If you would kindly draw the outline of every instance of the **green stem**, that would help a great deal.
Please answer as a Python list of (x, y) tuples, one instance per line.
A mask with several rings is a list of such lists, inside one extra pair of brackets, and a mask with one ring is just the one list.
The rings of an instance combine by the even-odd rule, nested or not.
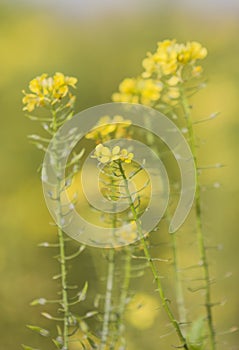
[(58, 235), (60, 247), (60, 255), (61, 273), (61, 277), (62, 297), (62, 304), (64, 312), (64, 320), (63, 339), (64, 349), (68, 350), (68, 342), (69, 328), (68, 324), (69, 310), (68, 300), (67, 285), (67, 281), (66, 277), (67, 275), (66, 270), (65, 249), (65, 244), (64, 239), (63, 232), (59, 227), (58, 229)]
[(121, 347), (122, 345), (124, 350), (126, 347), (126, 343), (124, 334), (125, 328), (124, 322), (123, 318), (127, 302), (128, 292), (130, 283), (131, 275), (131, 261), (132, 251), (130, 247), (127, 247), (123, 250), (125, 251), (124, 272), (124, 278), (122, 283), (121, 292), (118, 311), (118, 326), (117, 337), (120, 339), (121, 343)]
[[(106, 349), (108, 343), (110, 343), (109, 349), (112, 350), (114, 346), (114, 334), (113, 332), (112, 342), (110, 339), (110, 328), (112, 308), (113, 286), (114, 282), (115, 262), (115, 253), (114, 248), (110, 248), (108, 255), (108, 266), (107, 281), (105, 299), (104, 313), (102, 333), (101, 339), (100, 350)], [(115, 229), (117, 224), (117, 214), (116, 216), (117, 208), (117, 203), (113, 201), (113, 205), (112, 230), (112, 234), (114, 238), (115, 233)], [(115, 184), (115, 180), (111, 176), (110, 180), (111, 180), (112, 195), (114, 198), (116, 189)]]
[[(69, 321), (68, 323), (69, 315), (69, 301), (67, 287), (67, 275), (66, 264), (65, 247), (64, 234), (60, 226), (63, 218), (61, 208), (61, 182), (59, 178), (57, 185), (56, 193), (57, 203), (57, 214), (58, 232), (58, 236), (60, 251), (60, 258), (61, 280), (61, 286), (62, 300), (61, 305), (63, 310), (64, 316), (63, 315), (64, 320), (63, 331), (63, 349), (68, 350), (69, 336)], [(57, 117), (56, 112), (52, 109), (53, 123), (53, 129), (54, 135), (57, 131)], [(59, 161), (57, 157), (54, 152), (56, 163), (57, 172), (59, 169)]]
[(108, 339), (109, 335), (109, 329), (110, 319), (112, 308), (112, 302), (113, 282), (115, 266), (115, 253), (114, 248), (110, 248), (109, 250), (108, 257), (108, 268), (107, 281), (105, 298), (104, 315), (102, 333), (101, 339), (101, 343), (99, 349), (99, 350), (103, 350), (107, 348)]
[(179, 320), (181, 327), (187, 323), (187, 318), (186, 313), (185, 302), (184, 298), (182, 282), (180, 277), (179, 266), (178, 255), (177, 238), (176, 233), (175, 233), (171, 235), (171, 236), (173, 252), (174, 264), (174, 270), (176, 289), (176, 299), (178, 308)]
[(120, 161), (118, 163), (120, 171), (124, 181), (125, 185), (126, 192), (129, 200), (130, 209), (133, 216), (134, 221), (136, 222), (137, 230), (139, 234), (142, 245), (144, 250), (145, 256), (151, 269), (154, 279), (157, 285), (157, 292), (158, 292), (164, 309), (179, 338), (182, 343), (182, 348), (188, 350), (188, 347), (186, 343), (186, 340), (183, 335), (179, 325), (170, 307), (169, 306), (169, 302), (164, 293), (163, 286), (162, 288), (161, 280), (154, 262), (151, 256), (143, 234), (141, 224), (136, 211), (132, 197), (130, 192), (127, 178), (122, 165)]
[[(209, 332), (210, 346), (211, 350), (215, 350), (216, 348), (215, 333), (213, 325), (212, 309), (211, 292), (210, 283), (211, 285), (209, 270), (208, 262), (206, 253), (206, 249), (202, 225), (201, 202), (201, 189), (199, 181), (199, 176), (196, 172), (196, 181), (195, 204), (196, 216), (197, 232), (197, 236), (200, 255), (200, 259), (202, 263), (202, 267), (204, 272), (204, 278), (206, 283), (205, 290), (205, 304), (207, 316), (208, 328)], [(194, 132), (192, 122), (190, 115), (190, 107), (188, 103), (187, 99), (184, 93), (183, 94), (182, 105), (185, 115), (188, 130), (189, 134), (189, 139), (191, 150), (193, 154), (196, 169), (198, 169), (197, 157), (196, 152), (196, 145)]]
[[(177, 237), (176, 233), (175, 233), (171, 235), (172, 246), (173, 252), (173, 260), (174, 270), (176, 289), (176, 299), (180, 325), (181, 323), (181, 329), (187, 322), (185, 303), (182, 283), (179, 270), (178, 252), (177, 241)], [(159, 151), (157, 146), (155, 142), (155, 139), (152, 133), (147, 133), (147, 140), (152, 149), (159, 155)], [(146, 127), (147, 125), (151, 130), (151, 122), (150, 118), (149, 118), (145, 120)], [(169, 217), (169, 214), (167, 210), (166, 216)], [(150, 134), (150, 139), (148, 135), (148, 134)]]

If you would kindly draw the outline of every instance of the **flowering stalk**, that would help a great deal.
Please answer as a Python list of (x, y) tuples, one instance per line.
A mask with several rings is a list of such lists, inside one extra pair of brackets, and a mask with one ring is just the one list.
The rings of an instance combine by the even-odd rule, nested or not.
[[(82, 322), (81, 317), (75, 315), (71, 312), (70, 307), (84, 300), (87, 289), (87, 281), (82, 290), (75, 295), (70, 297), (69, 292), (70, 287), (67, 282), (67, 261), (76, 257), (85, 249), (82, 245), (77, 251), (66, 257), (66, 241), (62, 227), (65, 220), (65, 216), (71, 211), (70, 207), (68, 213), (63, 212), (62, 201), (61, 203), (62, 195), (68, 185), (62, 182), (58, 175), (61, 170), (61, 165), (59, 147), (66, 148), (72, 141), (73, 136), (69, 134), (70, 137), (58, 143), (56, 136), (58, 129), (63, 125), (65, 121), (71, 118), (72, 114), (72, 108), (76, 97), (71, 94), (70, 89), (75, 87), (77, 79), (72, 77), (66, 77), (61, 73), (57, 73), (52, 77), (48, 77), (48, 75), (44, 74), (32, 80), (29, 84), (30, 93), (24, 92), (23, 104), (25, 105), (23, 109), (30, 114), (35, 108), (44, 107), (48, 114), (48, 117), (42, 117), (27, 115), (30, 119), (35, 120), (40, 122), (44, 129), (53, 139), (53, 146), (51, 150), (44, 146), (52, 140), (36, 135), (29, 135), (32, 142), (40, 149), (49, 152), (50, 161), (52, 161), (56, 168), (56, 188), (55, 193), (48, 193), (50, 199), (54, 200), (57, 208), (56, 215), (58, 243), (51, 243), (45, 242), (40, 245), (44, 247), (59, 247), (59, 253), (58, 260), (60, 264), (60, 272), (54, 279), (60, 278), (61, 283), (60, 300), (49, 300), (42, 298), (34, 300), (30, 305), (44, 305), (48, 303), (53, 303), (59, 306), (58, 311), (63, 315), (55, 317), (45, 312), (41, 314), (47, 318), (54, 321), (63, 323), (63, 330), (57, 326), (58, 334), (57, 338), (51, 338), (57, 349), (69, 350), (70, 336), (78, 331), (80, 322)], [(81, 151), (77, 156), (71, 157), (66, 166), (73, 167), (69, 172), (68, 179), (71, 180), (77, 171), (79, 160), (83, 154)], [(34, 326), (29, 326), (29, 328), (45, 336), (49, 336), (50, 332), (46, 330), (43, 331), (40, 327)], [(86, 343), (91, 337), (90, 332), (87, 332)], [(23, 348), (31, 350), (31, 347), (23, 346)], [(43, 174), (45, 175), (47, 181), (47, 174)]]
[(185, 116), (187, 126), (189, 134), (189, 140), (195, 164), (197, 170), (196, 177), (195, 209), (196, 213), (197, 234), (198, 244), (200, 255), (200, 260), (202, 264), (205, 282), (205, 306), (207, 315), (207, 319), (209, 334), (210, 346), (211, 350), (216, 350), (215, 332), (213, 324), (212, 309), (213, 304), (211, 298), (211, 287), (210, 289), (211, 281), (210, 276), (207, 256), (206, 251), (205, 241), (203, 233), (202, 220), (201, 188), (199, 179), (198, 170), (198, 163), (196, 151), (196, 147), (194, 131), (191, 119), (190, 111), (190, 107), (188, 101), (184, 92), (182, 92), (182, 104)]
[[(175, 287), (176, 301), (179, 319), (179, 322), (181, 326), (182, 329), (184, 327), (183, 326), (187, 324), (187, 319), (185, 303), (181, 278), (180, 272), (179, 261), (179, 254), (178, 250), (179, 250), (177, 243), (177, 232), (172, 233), (174, 234), (170, 234), (171, 243), (173, 254), (173, 262), (175, 281)], [(160, 155), (160, 151), (156, 143), (156, 139), (154, 135), (152, 133), (148, 132), (146, 135), (147, 141), (151, 149), (155, 151), (155, 153)], [(148, 129), (152, 130), (151, 120), (146, 118), (145, 120), (145, 124)], [(166, 215), (165, 215), (168, 220), (169, 223), (170, 221), (170, 214), (168, 208), (166, 210)]]
[[(116, 255), (113, 246), (108, 253), (108, 266), (107, 283), (105, 299), (103, 325), (100, 349), (104, 349), (109, 344), (110, 349), (114, 349), (120, 340), (125, 345), (124, 333), (123, 314), (124, 314), (127, 298), (130, 279), (131, 263), (131, 256), (130, 249), (126, 248), (125, 252), (124, 269), (124, 275), (120, 295), (119, 306), (114, 306), (114, 316), (112, 312), (113, 306), (112, 307), (113, 280), (114, 274), (116, 271), (115, 261)], [(108, 116), (101, 117), (93, 130), (86, 135), (86, 139), (94, 140), (97, 145), (93, 157), (98, 159), (101, 164), (107, 164), (110, 160), (117, 159), (119, 156), (120, 149), (117, 145), (112, 151), (107, 147), (103, 147), (103, 143), (113, 139), (124, 138), (129, 138), (130, 136), (129, 126), (131, 125), (131, 121), (123, 118), (122, 116), (116, 115), (112, 117)], [(109, 192), (108, 197), (112, 200), (113, 204), (112, 231), (113, 238), (114, 237), (117, 224), (117, 201), (117, 192), (118, 178), (111, 173), (103, 172), (107, 177), (108, 182), (107, 185)], [(126, 150), (122, 150), (121, 157), (124, 158), (130, 162), (130, 156)], [(115, 319), (115, 327), (110, 327), (111, 317)]]
[[(108, 343), (109, 350), (115, 350), (116, 345), (120, 344), (125, 347), (124, 326), (123, 317), (125, 309), (130, 279), (131, 263), (131, 249), (128, 247), (125, 248), (124, 270), (124, 274), (119, 300), (119, 306), (113, 305), (112, 300), (113, 296), (114, 276), (116, 273), (116, 256), (115, 247), (110, 248), (107, 256), (108, 268), (104, 313), (103, 326), (100, 349), (104, 350)], [(109, 197), (113, 202), (112, 225), (112, 236), (115, 237), (115, 230), (117, 226), (117, 202), (116, 200), (118, 196), (117, 193), (118, 177), (106, 172), (110, 180), (109, 185), (109, 191), (110, 189)], [(99, 144), (97, 148), (96, 152), (100, 158), (100, 150), (102, 153), (102, 148)], [(116, 324), (113, 326), (113, 319)]]
[(131, 212), (134, 220), (137, 226), (137, 231), (139, 235), (147, 261), (154, 277), (154, 280), (157, 285), (157, 291), (159, 294), (163, 307), (168, 315), (169, 319), (175, 330), (182, 344), (181, 347), (187, 350), (189, 349), (186, 343), (186, 339), (184, 337), (180, 327), (169, 305), (169, 302), (165, 295), (162, 285), (161, 280), (159, 275), (153, 258), (152, 258), (145, 240), (140, 221), (137, 212), (135, 208), (133, 199), (131, 195), (129, 187), (128, 180), (121, 162), (118, 162), (119, 169), (125, 184), (126, 193), (128, 197)]
[[(114, 341), (111, 340), (110, 334), (111, 332), (110, 327), (112, 315), (113, 305), (113, 288), (114, 284), (115, 264), (115, 252), (114, 247), (109, 249), (107, 256), (108, 269), (107, 276), (106, 290), (105, 297), (104, 313), (103, 320), (103, 325), (102, 329), (101, 342), (99, 350), (105, 350), (109, 343), (109, 350), (114, 349)], [(116, 204), (114, 204), (114, 210), (112, 222), (112, 234), (114, 238), (115, 233), (116, 223), (116, 213), (115, 215), (116, 208)], [(112, 177), (111, 179), (111, 186), (110, 186), (113, 190), (114, 195), (114, 182)]]
[[(197, 162), (194, 132), (190, 115), (190, 108), (188, 103), (187, 96), (191, 96), (205, 86), (201, 78), (202, 67), (197, 63), (207, 57), (207, 49), (197, 42), (177, 43), (176, 40), (166, 40), (157, 43), (157, 50), (153, 53), (148, 53), (142, 64), (144, 69), (141, 75), (135, 78), (126, 78), (120, 83), (118, 92), (114, 93), (112, 97), (115, 102), (123, 102), (140, 103), (154, 108), (177, 120), (180, 107), (182, 106), (186, 120), (190, 140), (190, 144), (197, 169)], [(211, 350), (215, 350), (215, 333), (212, 320), (212, 308), (209, 271), (206, 253), (206, 249), (202, 229), (201, 204), (201, 191), (197, 173), (197, 184), (195, 202), (197, 222), (197, 230), (198, 242), (206, 286), (205, 302), (209, 332), (210, 344)], [(186, 314), (181, 277), (180, 278), (178, 263), (178, 255), (177, 238), (174, 233), (172, 236), (172, 244), (174, 259), (174, 266), (176, 282), (176, 293), (180, 322), (185, 324), (186, 318)], [(194, 347), (194, 345), (202, 349), (204, 345), (203, 324), (199, 319), (196, 323), (198, 330), (195, 340), (189, 334), (187, 337), (189, 347)]]
[[(69, 328), (70, 324), (69, 319), (70, 314), (69, 311), (69, 300), (67, 284), (67, 273), (66, 264), (65, 247), (64, 234), (62, 230), (60, 225), (63, 219), (62, 211), (61, 198), (61, 180), (58, 180), (57, 183), (56, 195), (57, 201), (57, 215), (58, 229), (57, 227), (60, 252), (60, 259), (59, 257), (60, 264), (61, 274), (60, 272), (61, 278), (61, 287), (62, 299), (63, 319), (64, 317), (63, 324), (63, 348), (68, 350), (69, 340)], [(53, 138), (58, 128), (57, 121), (57, 115), (54, 109), (51, 110), (52, 116), (52, 120)], [(60, 166), (58, 157), (53, 153), (55, 160), (57, 173), (60, 169), (59, 168)]]
[(172, 311), (169, 305), (168, 300), (165, 296), (160, 277), (157, 270), (154, 260), (151, 256), (147, 245), (145, 240), (140, 221), (138, 217), (137, 211), (130, 191), (128, 179), (123, 166), (124, 163), (128, 164), (132, 162), (134, 155), (133, 153), (129, 153), (126, 149), (121, 150), (119, 146), (115, 146), (111, 151), (111, 149), (100, 144), (96, 147), (94, 155), (92, 157), (98, 159), (98, 161), (104, 164), (109, 165), (109, 168), (112, 172), (112, 176), (117, 176), (118, 178), (123, 180), (124, 186), (125, 194), (128, 200), (130, 209), (132, 216), (133, 221), (136, 225), (137, 233), (145, 253), (145, 257), (153, 274), (155, 281), (157, 285), (157, 291), (159, 294), (163, 307), (168, 315), (169, 319), (175, 330), (184, 349), (187, 350), (189, 349), (187, 345), (186, 340), (183, 335), (179, 324), (176, 320)]

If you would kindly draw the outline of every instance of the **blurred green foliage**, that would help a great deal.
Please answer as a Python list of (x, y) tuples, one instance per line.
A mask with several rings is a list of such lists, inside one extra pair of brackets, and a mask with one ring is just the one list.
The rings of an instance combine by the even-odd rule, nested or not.
[[(28, 305), (35, 297), (54, 296), (56, 287), (51, 279), (57, 268), (51, 251), (36, 247), (40, 241), (49, 240), (54, 241), (55, 231), (49, 224), (50, 218), (42, 195), (40, 178), (37, 169), (42, 160), (43, 155), (27, 142), (26, 135), (38, 131), (39, 126), (23, 117), (21, 101), (21, 92), (31, 78), (44, 72), (51, 74), (57, 71), (78, 77), (77, 111), (97, 104), (109, 102), (112, 94), (124, 77), (137, 75), (141, 70), (140, 63), (146, 52), (155, 48), (157, 41), (174, 37), (179, 41), (198, 40), (210, 51), (204, 68), (209, 79), (208, 87), (192, 99), (195, 118), (200, 119), (215, 111), (222, 112), (218, 118), (204, 124), (198, 124), (197, 130), (200, 141), (199, 157), (202, 165), (218, 163), (226, 164), (225, 168), (208, 170), (201, 175), (206, 189), (203, 199), (205, 229), (209, 234), (208, 245), (222, 245), (223, 250), (217, 252), (212, 249), (210, 258), (211, 268), (216, 280), (213, 292), (215, 301), (227, 300), (225, 305), (216, 309), (214, 313), (218, 333), (227, 331), (238, 324), (238, 243), (238, 214), (237, 210), (239, 187), (237, 172), (238, 168), (238, 96), (239, 80), (238, 59), (239, 49), (237, 36), (239, 25), (234, 16), (229, 14), (204, 13), (189, 11), (179, 6), (158, 8), (158, 11), (143, 10), (103, 14), (87, 18), (43, 8), (1, 4), (0, 9), (0, 65), (1, 69), (0, 90), (1, 119), (0, 138), (1, 173), (0, 194), (1, 225), (0, 268), (1, 277), (0, 300), (1, 308), (0, 349), (18, 350), (21, 343), (39, 344), (37, 337), (25, 328), (25, 324), (46, 323), (39, 314), (39, 310)], [(104, 271), (104, 264), (95, 263), (100, 257), (99, 250), (90, 248), (79, 261), (79, 271), (72, 271), (83, 286), (86, 275), (89, 281), (90, 301), (96, 290), (103, 289), (99, 277)], [(139, 334), (137, 327), (129, 326), (130, 349), (157, 349), (157, 322), (154, 327)], [(218, 336), (218, 349), (236, 349), (237, 334)], [(151, 276), (145, 276), (145, 281), (138, 279), (133, 287), (143, 293), (150, 292), (150, 286), (146, 289), (147, 281), (151, 284)], [(213, 188), (213, 183), (221, 183), (220, 189)], [(168, 339), (164, 338), (161, 343), (169, 347)], [(191, 247), (187, 246), (183, 248), (186, 254)]]

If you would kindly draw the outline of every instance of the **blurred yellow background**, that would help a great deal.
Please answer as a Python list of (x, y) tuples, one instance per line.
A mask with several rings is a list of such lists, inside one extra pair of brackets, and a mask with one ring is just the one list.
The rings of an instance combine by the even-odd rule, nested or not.
[[(239, 51), (238, 39), (239, 29), (239, 8), (236, 1), (211, 1), (198, 4), (194, 1), (141, 1), (121, 2), (93, 0), (87, 3), (82, 1), (51, 1), (47, 2), (33, 1), (18, 1), (0, 2), (0, 65), (1, 69), (0, 86), (1, 126), (0, 130), (1, 182), (0, 204), (1, 220), (0, 272), (1, 276), (0, 299), (1, 309), (0, 350), (18, 350), (21, 343), (32, 344), (37, 348), (41, 340), (25, 328), (25, 324), (43, 323), (39, 308), (30, 308), (29, 302), (36, 297), (54, 297), (56, 287), (51, 278), (57, 268), (56, 262), (51, 257), (53, 252), (36, 247), (38, 243), (45, 240), (54, 240), (54, 230), (49, 224), (50, 219), (43, 197), (38, 167), (42, 160), (43, 155), (28, 143), (26, 135), (40, 131), (40, 127), (24, 117), (21, 103), (22, 89), (26, 88), (30, 79), (44, 72), (51, 74), (58, 71), (78, 77), (77, 103), (76, 112), (97, 104), (109, 102), (111, 96), (123, 78), (137, 75), (141, 70), (140, 63), (147, 52), (155, 49), (157, 41), (172, 38), (182, 41), (197, 40), (207, 47), (209, 53), (204, 65), (209, 86), (192, 99), (195, 118), (200, 119), (216, 111), (221, 113), (217, 119), (196, 126), (196, 132), (201, 141), (199, 152), (200, 164), (205, 165), (217, 163), (226, 164), (224, 168), (208, 170), (202, 178), (206, 188), (203, 198), (204, 227), (207, 233), (209, 245), (221, 245), (223, 249), (218, 252), (211, 250), (210, 260), (216, 283), (212, 288), (215, 301), (226, 300), (225, 305), (214, 310), (217, 332), (222, 333), (237, 325), (239, 320), (238, 281), (238, 203), (239, 199), (238, 162), (239, 127), (238, 110), (239, 71), (238, 67)], [(80, 260), (78, 275), (89, 279), (91, 299), (99, 286), (98, 277), (104, 270), (104, 266), (96, 268), (94, 262), (101, 253), (91, 248)], [(158, 350), (157, 331), (157, 326), (143, 332), (132, 326), (128, 330), (131, 350)], [(218, 349), (239, 349), (238, 332), (218, 336)], [(133, 287), (143, 293), (151, 293), (149, 285), (146, 289), (141, 279)], [(169, 348), (171, 343), (167, 340), (162, 340), (162, 346)], [(214, 188), (212, 183), (221, 183), (220, 189)], [(46, 349), (45, 342), (41, 348)]]

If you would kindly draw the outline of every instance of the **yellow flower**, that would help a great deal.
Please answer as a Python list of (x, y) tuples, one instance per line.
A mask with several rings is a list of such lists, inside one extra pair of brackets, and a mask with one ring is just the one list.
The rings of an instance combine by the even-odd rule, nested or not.
[(172, 74), (177, 70), (177, 45), (175, 44), (175, 40), (166, 40), (158, 43), (158, 48), (154, 58), (156, 63), (161, 65), (161, 69), (163, 74), (165, 75)]
[(175, 40), (166, 40), (162, 42), (158, 42), (158, 46), (156, 51), (154, 54), (148, 53), (147, 56), (148, 56), (143, 62), (143, 66), (145, 70), (142, 76), (146, 78), (151, 77), (153, 73), (156, 73), (157, 77), (162, 77), (160, 76), (165, 75), (174, 74), (176, 71), (178, 66), (177, 61), (177, 53), (178, 47), (175, 42)]
[(191, 54), (191, 60), (200, 60), (204, 59), (207, 55), (207, 49), (203, 47), (202, 46), (200, 43), (194, 41), (192, 42), (187, 43), (187, 46)]
[(47, 78), (47, 74), (42, 74), (42, 75), (35, 78), (36, 79), (31, 80), (29, 84), (29, 88), (33, 93), (38, 94), (42, 94), (44, 95), (48, 93), (47, 86), (48, 82), (46, 78)]
[(170, 99), (176, 99), (180, 96), (180, 92), (179, 92), (178, 88), (174, 87), (170, 87), (167, 93), (167, 94)]
[(134, 155), (133, 153), (129, 152), (125, 149), (121, 150), (119, 146), (115, 146), (112, 150), (108, 147), (107, 147), (102, 144), (100, 144), (96, 146), (94, 154), (90, 157), (95, 158), (102, 164), (110, 163), (117, 160), (120, 160), (126, 163), (131, 163), (132, 159), (133, 159)]
[(147, 53), (147, 57), (144, 59), (142, 63), (143, 67), (145, 70), (142, 75), (144, 78), (148, 78), (152, 76), (152, 75), (155, 71), (155, 63), (153, 55), (151, 53)]
[(122, 125), (126, 127), (131, 125), (132, 124), (131, 120), (127, 119), (125, 119), (121, 116), (119, 115), (115, 115), (113, 118), (113, 122), (122, 124)]
[(182, 48), (178, 55), (178, 61), (184, 64), (191, 62), (195, 62), (196, 60), (200, 60), (204, 59), (207, 55), (207, 51), (200, 43), (193, 41), (194, 42), (189, 42), (184, 46)]
[(120, 155), (120, 160), (124, 161), (126, 163), (131, 163), (132, 159), (133, 159), (134, 155), (132, 152), (128, 152), (128, 150), (126, 149), (122, 149)]
[(61, 73), (57, 72), (53, 77), (50, 77), (45, 73), (37, 77), (30, 81), (29, 86), (30, 93), (23, 92), (25, 96), (24, 96), (22, 101), (25, 106), (24, 106), (23, 110), (27, 110), (29, 112), (33, 111), (36, 107), (43, 106), (53, 105), (60, 102), (64, 97), (68, 96), (69, 100), (65, 107), (72, 107), (75, 100), (75, 96), (70, 93), (69, 88), (74, 88), (77, 82), (77, 78), (65, 76)]
[(194, 65), (197, 60), (201, 60), (205, 58), (207, 54), (207, 50), (199, 43), (194, 41), (184, 44), (180, 44), (175, 41), (177, 40), (164, 40), (166, 41), (159, 42), (155, 53), (147, 53), (147, 57), (143, 61), (143, 66), (144, 70), (143, 75), (142, 73), (143, 78), (149, 78), (155, 75), (157, 79), (162, 79), (166, 76), (170, 75), (175, 76), (180, 76), (180, 71), (183, 65), (190, 64)]
[(96, 146), (94, 154), (92, 157), (93, 158), (97, 158), (97, 160), (101, 163), (105, 164), (106, 163), (111, 162), (120, 158), (120, 148), (119, 146), (115, 146), (112, 150), (108, 147), (102, 145), (104, 144), (100, 144)]
[(96, 140), (97, 144), (99, 141), (99, 143), (104, 142), (112, 138), (118, 138), (127, 137), (128, 135), (127, 128), (133, 123), (129, 120), (125, 120), (122, 116), (116, 115), (112, 118), (108, 117), (110, 116), (105, 116), (101, 117), (93, 130), (86, 134), (85, 138)]
[(119, 86), (119, 92), (113, 94), (112, 98), (114, 102), (140, 103), (146, 105), (151, 105), (160, 98), (160, 93), (163, 87), (152, 79), (132, 78), (128, 78), (123, 80)]
[(60, 87), (64, 85), (74, 87), (72, 88), (76, 88), (77, 78), (73, 77), (64, 76), (62, 73), (58, 72), (54, 74), (54, 86), (56, 87)]
[(36, 108), (34, 107), (38, 107), (44, 104), (44, 96), (38, 96), (34, 94), (26, 94), (24, 90), (23, 93), (26, 95), (23, 98), (23, 104), (27, 105), (22, 109), (25, 111), (31, 112)]
[(201, 66), (195, 66), (192, 71), (192, 75), (195, 76), (199, 75), (202, 71), (203, 70)]
[(180, 78), (176, 76), (174, 76), (170, 77), (167, 81), (167, 84), (170, 86), (174, 86), (178, 84), (180, 82)]

